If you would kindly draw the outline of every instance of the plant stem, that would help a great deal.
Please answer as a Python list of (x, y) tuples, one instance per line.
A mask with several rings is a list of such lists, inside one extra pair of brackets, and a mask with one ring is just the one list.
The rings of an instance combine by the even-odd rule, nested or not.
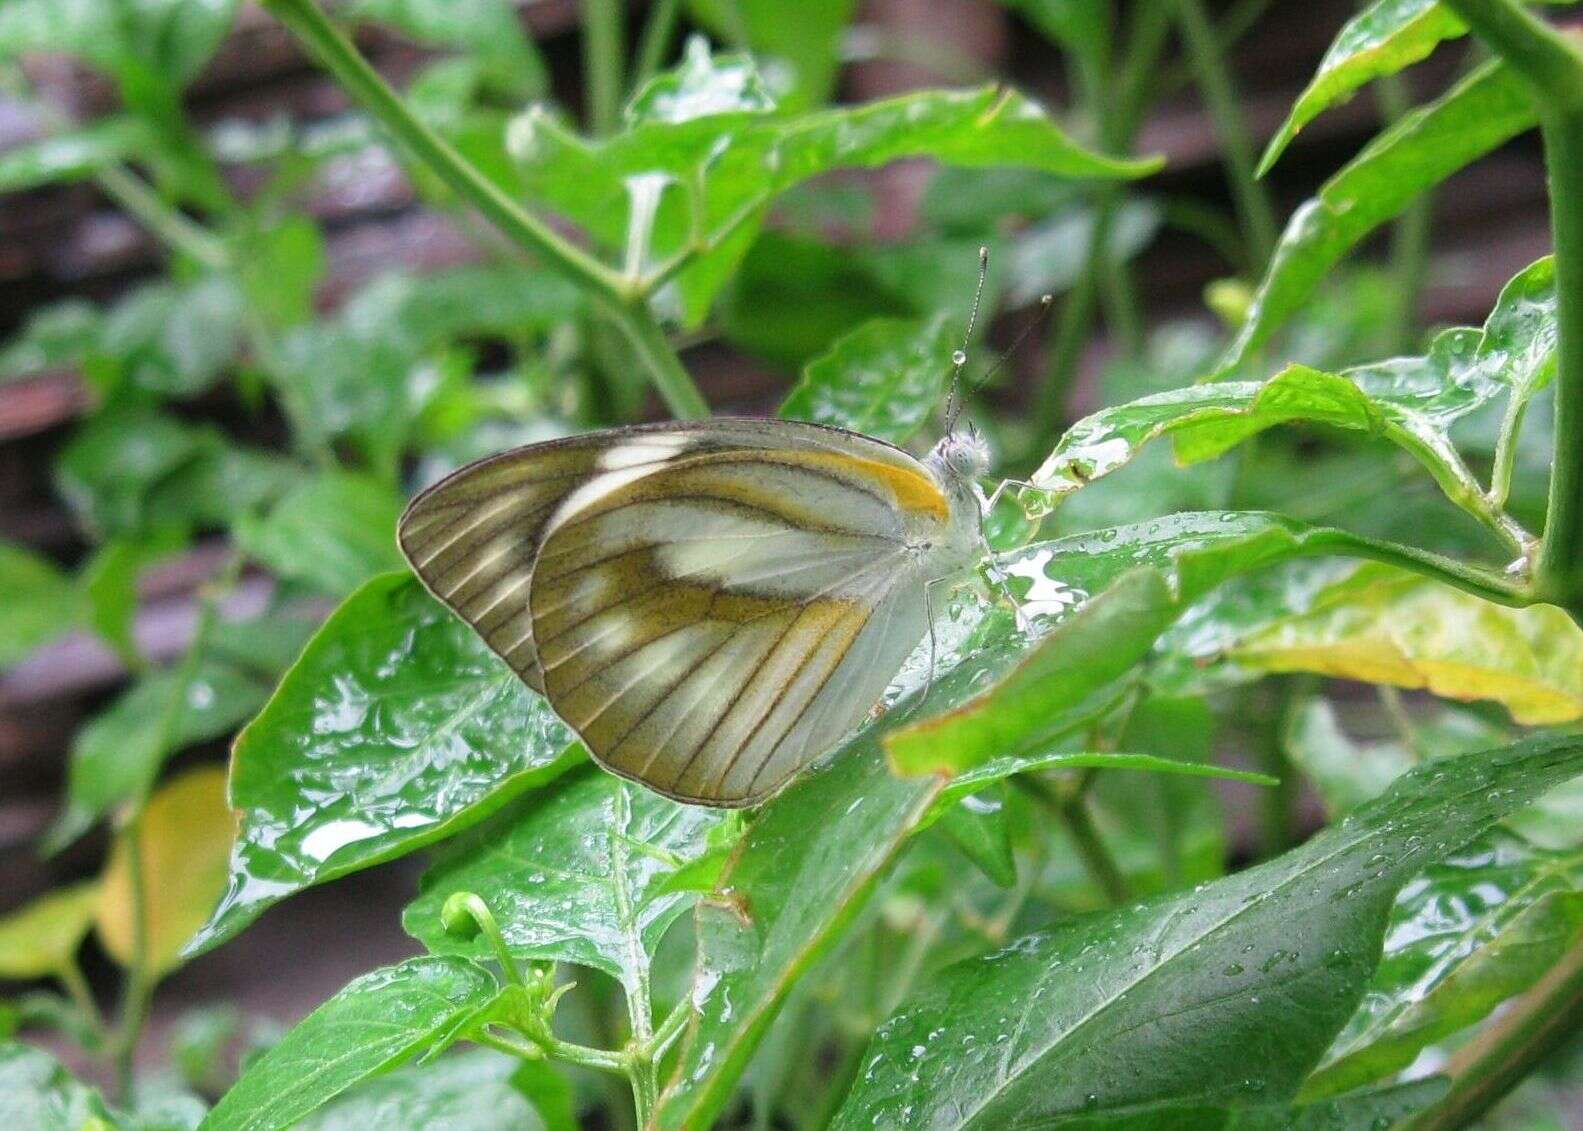
[(582, 0), (582, 49), (588, 120), (592, 133), (603, 136), (614, 132), (619, 123), (625, 64), (624, 37), (624, 0)]
[(149, 925), (147, 920), (148, 894), (142, 847), (143, 806), (140, 801), (122, 834), (126, 839), (132, 925), (131, 961), (122, 1001), (120, 1019), (112, 1049), (118, 1099), (125, 1104), (132, 1095), (134, 1060), (139, 1036), (146, 1020), (155, 983), (148, 966)]
[(660, 69), (664, 62), (675, 30), (680, 0), (653, 0), (641, 34), (632, 88), (634, 92), (642, 88)]
[(1538, 105), (1547, 166), (1557, 295), (1557, 360), (1554, 452), (1545, 529), (1534, 577), (1534, 590), (1544, 599), (1564, 606), (1576, 619), (1583, 619), (1583, 54), (1574, 42), (1512, 0), (1447, 0), (1448, 5), (1488, 45), (1532, 85)]
[(223, 270), (232, 265), (231, 253), (224, 243), (171, 205), (136, 175), (119, 166), (108, 166), (95, 174), (95, 182), (106, 195), (173, 251), (185, 255), (212, 270)]
[(342, 32), (334, 26), (312, 0), (265, 0), (266, 6), (297, 36), (357, 102), (375, 116), (401, 145), (517, 245), (542, 257), (549, 266), (593, 298), (600, 312), (615, 321), (634, 344), (657, 389), (675, 416), (693, 419), (706, 414), (706, 405), (638, 294), (634, 294), (624, 278), (521, 207), (430, 128), (418, 120)]
[(1583, 1022), (1583, 945), (1575, 945), (1534, 987), (1516, 999), (1492, 1025), (1452, 1057), (1446, 1071), (1452, 1082), (1450, 1091), (1440, 1101), (1403, 1125), (1406, 1131), (1452, 1131), (1475, 1123)]
[(1028, 792), (1061, 820), (1090, 876), (1111, 904), (1118, 905), (1130, 899), (1129, 889), (1123, 873), (1100, 836), (1087, 806), (1087, 795), (1099, 771), (1090, 767), (1082, 771), (1078, 778), (1062, 787), (1036, 775), (1019, 775), (1011, 779), (1014, 784)]
[(103, 1041), (105, 1036), (104, 1020), (75, 956), (69, 956), (55, 973), (55, 975), (87, 1023)]
[(1252, 262), (1259, 266), (1267, 261), (1275, 245), (1277, 230), (1274, 209), (1263, 184), (1255, 178), (1256, 159), (1250, 132), (1240, 106), (1235, 86), (1220, 46), (1220, 40), (1201, 0), (1175, 0), (1175, 11), (1194, 76), (1224, 151), (1224, 160), (1238, 214), (1243, 225)]

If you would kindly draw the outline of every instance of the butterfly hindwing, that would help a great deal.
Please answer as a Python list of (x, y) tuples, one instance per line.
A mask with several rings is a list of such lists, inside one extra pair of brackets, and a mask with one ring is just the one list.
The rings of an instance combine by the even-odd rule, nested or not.
[(763, 798), (857, 724), (926, 630), (921, 575), (905, 538), (910, 524), (941, 513), (938, 488), (906, 455), (887, 450), (882, 458), (787, 445), (781, 448), (711, 451), (677, 459), (632, 479), (593, 480), (568, 498), (544, 533), (530, 588), (533, 628), (550, 702), (608, 768), (680, 799), (741, 806)]

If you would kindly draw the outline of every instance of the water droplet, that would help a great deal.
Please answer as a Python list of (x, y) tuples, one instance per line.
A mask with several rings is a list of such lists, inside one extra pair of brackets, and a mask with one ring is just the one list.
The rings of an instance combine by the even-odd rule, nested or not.
[(959, 349), (954, 351), (951, 356), (952, 364), (958, 367), (966, 365), (967, 357), (965, 351)]

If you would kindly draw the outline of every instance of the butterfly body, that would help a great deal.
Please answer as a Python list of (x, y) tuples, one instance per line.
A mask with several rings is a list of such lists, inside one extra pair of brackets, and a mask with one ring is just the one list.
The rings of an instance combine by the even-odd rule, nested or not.
[(979, 475), (988, 461), (972, 433), (949, 435), (922, 461), (874, 438), (821, 426), (783, 421), (719, 418), (710, 421), (617, 429), (516, 449), (463, 468), (413, 499), (399, 527), (400, 546), (430, 591), (462, 617), (573, 728), (602, 766), (680, 800), (728, 807), (758, 803), (819, 757), (862, 720), (928, 628), (927, 585), (969, 568), (981, 555)]

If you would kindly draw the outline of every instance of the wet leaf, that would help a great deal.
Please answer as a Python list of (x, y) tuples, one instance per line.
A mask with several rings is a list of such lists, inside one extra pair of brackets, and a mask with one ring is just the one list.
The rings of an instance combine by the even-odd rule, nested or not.
[(1439, 763), (1404, 776), (1387, 794), (1268, 864), (1174, 895), (1070, 921), (954, 967), (880, 1029), (865, 1056), (857, 1083), (833, 1126), (844, 1128), (913, 1122), (936, 1127), (1005, 1127), (1068, 1120), (1120, 1119), (1173, 1105), (1242, 1107), (1289, 1100), (1358, 1003), (1374, 968), (1395, 894), (1414, 874), (1563, 780), (1583, 771), (1583, 741), (1548, 736)]
[(952, 367), (950, 328), (944, 316), (922, 323), (897, 319), (871, 320), (834, 343), (827, 352), (807, 364), (801, 380), (780, 408), (783, 417), (846, 428), (900, 445), (912, 437), (941, 403), (943, 389)]
[(76, 1080), (48, 1052), (19, 1043), (0, 1040), (0, 1120), (8, 1127), (30, 1131), (79, 1131), (94, 1126), (93, 1120), (110, 1120), (110, 1113), (95, 1090)]
[(824, 103), (832, 91), (841, 61), (841, 43), (856, 6), (855, 0), (806, 0), (792, 8), (774, 0), (688, 0), (689, 14), (725, 42), (741, 42), (772, 73), (783, 111), (803, 110)]
[(884, 744), (892, 763), (901, 774), (956, 773), (1005, 754), (1029, 754), (1092, 715), (1116, 696), (1115, 682), (1143, 658), (1179, 610), (1161, 573), (1146, 567), (1126, 576), (1057, 625), (1028, 655), (984, 693), (887, 735)]
[(569, 731), (473, 633), (429, 596), (409, 574), (385, 574), (370, 581), (345, 601), (314, 636), (258, 717), (239, 736), (233, 749), (230, 798), (241, 818), (226, 896), (192, 947), (205, 950), (236, 933), (272, 904), (306, 887), (388, 860), (460, 831), (579, 761)]
[(49, 560), (23, 546), (0, 542), (0, 590), (7, 596), (0, 604), (0, 669), (24, 658), (36, 648), (75, 627), (84, 616), (84, 602), (72, 581)]
[(419, 1067), (401, 1068), (369, 1081), (295, 1125), (298, 1131), (367, 1131), (372, 1128), (442, 1128), (446, 1131), (544, 1131), (545, 1125), (531, 1104), (512, 1085), (513, 1074), (522, 1062), (505, 1055), (481, 1050), (449, 1055)]
[(153, 784), (164, 761), (184, 747), (227, 736), (256, 712), (270, 694), (270, 683), (223, 660), (204, 657), (189, 674), (180, 666), (144, 675), (73, 737), (68, 766), (65, 808), (45, 836), (41, 847), (48, 853), (64, 848), (120, 803), (142, 796)]
[[(419, 1054), (438, 1050), (454, 1039), (458, 1028), (494, 998), (497, 984), (489, 973), (471, 962), (452, 957), (425, 956), (371, 972), (353, 981), (295, 1026), (275, 1046), (253, 1061), (200, 1125), (200, 1131), (273, 1131), (297, 1126), (299, 1120), (366, 1079), (388, 1070)], [(332, 1108), (316, 1126), (337, 1127)]]
[(1375, 78), (1396, 73), (1429, 56), (1440, 42), (1466, 34), (1467, 28), (1458, 16), (1438, 0), (1375, 0), (1343, 26), (1331, 44), (1314, 75), (1267, 146), (1257, 172), (1261, 176), (1271, 168), (1294, 137), (1310, 121), (1329, 108), (1347, 101), (1359, 88)]
[(102, 881), (102, 893), (96, 920), (97, 935), (108, 953), (125, 968), (134, 963), (134, 909), (129, 838), (138, 829), (142, 872), (145, 879), (146, 966), (157, 976), (180, 966), (182, 948), (205, 921), (225, 885), (227, 853), (236, 828), (235, 816), (226, 803), (224, 770), (206, 765), (171, 779), (151, 795), (136, 826), (123, 831), (112, 848)]
[[(683, 321), (696, 324), (751, 241), (769, 201), (802, 181), (842, 167), (877, 167), (905, 157), (929, 156), (949, 166), (1025, 165), (1073, 177), (1112, 178), (1141, 176), (1157, 168), (1157, 161), (1116, 161), (1084, 150), (1065, 136), (1043, 110), (1016, 92), (993, 87), (965, 92), (924, 91), (864, 105), (788, 117), (772, 114), (762, 98), (750, 102), (710, 100), (686, 115), (646, 116), (608, 141), (592, 142), (573, 134), (539, 108), (513, 121), (507, 142), (535, 199), (580, 225), (610, 248), (625, 248), (630, 218), (644, 214), (640, 197), (657, 207), (648, 252), (656, 262), (704, 239), (714, 249), (692, 261), (679, 278)], [(691, 88), (708, 88), (713, 70), (741, 70), (741, 57), (710, 58), (703, 41), (694, 41), (681, 67)]]
[(1306, 1096), (1327, 1096), (1389, 1077), (1411, 1064), (1423, 1049), (1484, 1018), (1503, 1001), (1535, 984), (1583, 937), (1583, 852), (1547, 853), (1508, 833), (1497, 831), (1429, 869), (1399, 894), (1385, 936), (1384, 953), (1362, 1002), (1303, 1089)]
[(1280, 672), (1305, 671), (1407, 688), (1423, 688), (1448, 699), (1499, 701), (1521, 724), (1534, 725), (1568, 722), (1583, 716), (1583, 631), (1558, 607), (1543, 605), (1509, 609), (1391, 567), (1370, 564), (1326, 591), (1308, 612), (1281, 618), (1237, 643), (1230, 654), (1240, 664), (1255, 670)]
[(670, 889), (668, 882), (679, 869), (703, 854), (723, 812), (678, 803), (602, 771), (589, 771), (524, 800), (449, 844), (423, 880), (421, 895), (404, 911), (403, 926), (433, 952), (487, 958), (491, 953), (484, 938), (464, 943), (443, 930), (439, 915), (446, 899), (456, 891), (474, 891), (490, 906), (510, 950), (524, 958), (568, 962), (605, 970), (633, 993), (646, 983), (647, 964), (667, 927), (694, 902), (689, 893)]
[(1336, 1128), (1368, 1128), (1372, 1131), (1384, 1131), (1441, 1099), (1448, 1092), (1449, 1084), (1443, 1077), (1433, 1077), (1400, 1084), (1353, 1092), (1332, 1099), (1292, 1106), (1242, 1107), (1227, 1112), (1226, 1131), (1329, 1131)]
[(1271, 335), (1307, 302), (1322, 278), (1371, 231), (1402, 212), (1419, 194), (1537, 123), (1537, 108), (1528, 87), (1514, 72), (1498, 61), (1482, 66), (1433, 103), (1415, 109), (1378, 137), (1293, 214), (1282, 235), (1247, 316), (1218, 365), (1222, 375), (1250, 361)]
[(308, 479), (284, 495), (266, 515), (256, 519), (245, 517), (233, 529), (239, 548), (281, 577), (297, 580), (323, 592), (342, 597), (376, 574), (403, 567), (394, 537), (403, 502), (390, 485), (367, 474), (331, 469)]
[(71, 963), (94, 918), (99, 898), (99, 884), (91, 882), (55, 889), (0, 918), (0, 978), (23, 980), (37, 978), (58, 972)]

